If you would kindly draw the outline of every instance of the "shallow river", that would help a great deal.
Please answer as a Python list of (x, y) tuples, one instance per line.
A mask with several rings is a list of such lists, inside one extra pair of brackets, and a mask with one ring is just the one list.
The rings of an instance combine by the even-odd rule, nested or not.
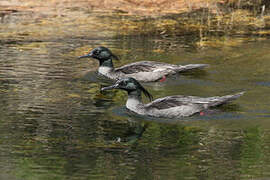
[[(270, 40), (251, 40), (236, 46), (223, 45), (218, 47), (199, 48), (192, 43), (192, 38), (160, 38), (147, 37), (88, 38), (56, 39), (45, 41), (2, 41), (0, 49), (0, 179), (20, 180), (41, 179), (47, 180), (64, 179), (170, 179), (198, 179), (202, 180), (217, 179), (270, 179), (270, 98), (269, 94), (270, 86)], [(127, 111), (124, 106), (127, 97), (125, 92), (115, 91), (100, 93), (101, 86), (110, 85), (110, 81), (95, 74), (98, 64), (94, 59), (77, 59), (78, 56), (99, 45), (107, 46), (122, 59), (114, 62), (116, 67), (124, 64), (142, 60), (151, 60), (177, 64), (204, 63), (211, 65), (207, 69), (171, 76), (164, 82), (149, 83), (144, 85), (156, 98), (171, 95), (182, 95), (211, 96), (231, 94), (246, 90), (244, 95), (230, 104), (220, 107), (211, 113), (204, 115), (195, 115), (191, 117), (179, 119), (160, 119), (140, 117)]]

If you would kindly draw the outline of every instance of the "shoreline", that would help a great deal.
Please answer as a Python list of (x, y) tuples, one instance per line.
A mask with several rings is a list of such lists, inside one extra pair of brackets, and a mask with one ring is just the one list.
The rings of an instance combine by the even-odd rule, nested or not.
[[(0, 20), (3, 26), (0, 27), (0, 35), (2, 42), (15, 40), (26, 41), (43, 41), (47, 39), (77, 37), (75, 38), (96, 36), (97, 38), (101, 38), (123, 36), (155, 36), (163, 38), (177, 36), (191, 35), (200, 40), (196, 43), (200, 46), (206, 46), (210, 44), (205, 41), (215, 38), (222, 39), (219, 37), (232, 37), (237, 36), (244, 37), (248, 36), (266, 38), (270, 35), (270, 15), (268, 15), (268, 9), (270, 4), (248, 4), (248, 0), (241, 4), (234, 4), (239, 1), (230, 0), (226, 1), (215, 0), (211, 1), (200, 0), (186, 1), (188, 0), (166, 1), (156, 0), (152, 1), (148, 0), (120, 0), (111, 2), (107, 0), (102, 1), (90, 0), (85, 0), (77, 2), (73, 0), (52, 1), (44, 3), (42, 1), (10, 0), (4, 0), (0, 6)], [(90, 28), (93, 33), (88, 33)]]

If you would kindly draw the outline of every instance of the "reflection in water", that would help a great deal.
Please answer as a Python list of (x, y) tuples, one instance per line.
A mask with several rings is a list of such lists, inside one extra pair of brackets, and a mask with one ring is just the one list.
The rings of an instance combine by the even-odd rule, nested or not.
[(218, 113), (169, 121), (165, 119), (147, 118), (135, 115), (127, 111), (124, 107), (126, 96), (125, 92), (115, 91), (103, 94), (99, 93), (101, 86), (110, 84), (111, 82), (96, 75), (95, 70), (97, 66), (95, 60), (78, 60), (77, 56), (90, 48), (102, 43), (91, 40), (81, 42), (80, 40), (49, 42), (28, 42), (17, 44), (3, 44), (0, 49), (0, 133), (0, 166), (2, 179), (162, 179), (250, 179), (270, 177), (269, 170), (269, 113), (269, 88), (266, 84), (270, 81), (269, 77), (269, 41), (250, 43), (238, 48), (210, 49), (196, 50), (188, 45), (184, 47), (185, 41), (173, 41), (182, 45), (168, 50), (162, 39), (160, 40), (147, 37), (122, 38), (109, 39), (101, 44), (106, 44), (121, 56), (121, 61), (115, 62), (117, 66), (140, 60), (157, 60), (176, 64), (199, 63), (207, 63), (211, 65), (206, 71), (176, 75), (163, 82), (144, 84), (156, 98), (176, 94), (204, 96), (221, 95), (246, 90), (246, 94), (231, 105), (227, 105), (220, 108)]

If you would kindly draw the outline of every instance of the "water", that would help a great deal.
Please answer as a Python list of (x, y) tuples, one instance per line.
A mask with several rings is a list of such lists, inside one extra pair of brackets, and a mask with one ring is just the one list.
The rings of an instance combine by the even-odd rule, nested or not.
[[(157, 38), (145, 36), (141, 37), (98, 37), (92, 38), (91, 31), (90, 35), (84, 38), (63, 38), (51, 37), (45, 40), (35, 36), (33, 41), (23, 40), (17, 41), (1, 40), (0, 56), (0, 179), (23, 180), (36, 179), (154, 179), (220, 179), (270, 179), (270, 165), (269, 152), (270, 138), (269, 134), (270, 100), (268, 95), (270, 86), (269, 57), (270, 40), (251, 40), (236, 46), (228, 46), (200, 48), (196, 47), (190, 38)], [(157, 60), (169, 63), (179, 64), (196, 63), (207, 63), (211, 66), (201, 71), (188, 72), (183, 75), (175, 75), (169, 78), (164, 82), (156, 82), (143, 85), (157, 98), (177, 94), (186, 95), (206, 96), (224, 95), (246, 90), (246, 94), (231, 104), (221, 107), (216, 111), (205, 116), (196, 115), (192, 117), (177, 119), (160, 119), (143, 117), (127, 112), (124, 106), (126, 98), (126, 93), (116, 90), (100, 94), (100, 88), (111, 83), (107, 80), (98, 76), (95, 72), (98, 64), (95, 60), (76, 59), (80, 55), (99, 45), (105, 45), (122, 58), (114, 63), (117, 66), (141, 60)]]

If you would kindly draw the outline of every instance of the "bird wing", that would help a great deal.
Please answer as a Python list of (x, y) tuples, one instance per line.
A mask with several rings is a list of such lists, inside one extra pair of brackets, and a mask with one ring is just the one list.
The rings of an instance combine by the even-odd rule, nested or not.
[(141, 61), (139, 62), (131, 63), (115, 69), (116, 72), (121, 72), (126, 74), (130, 74), (142, 72), (158, 72), (156, 73), (163, 72), (172, 73), (194, 69), (206, 67), (209, 65), (205, 64), (197, 64), (179, 65), (171, 64), (153, 61)]
[(162, 98), (157, 99), (145, 105), (146, 108), (152, 108), (161, 109), (165, 109), (179, 106), (186, 105), (193, 103), (193, 102), (188, 101), (188, 99), (191, 100), (191, 98), (187, 98), (190, 96), (183, 96), (180, 95), (176, 96), (170, 96)]
[(168, 65), (169, 64), (159, 62), (151, 61), (139, 61), (141, 62), (137, 62), (125, 65), (121, 67), (115, 69), (116, 72), (119, 71), (126, 74), (131, 74), (141, 72), (152, 72), (159, 69), (164, 69), (169, 68)]
[(166, 97), (157, 99), (145, 105), (146, 109), (147, 108), (166, 109), (178, 106), (187, 105), (198, 105), (205, 108), (216, 106), (226, 103), (239, 97), (244, 94), (244, 92), (240, 92), (240, 93), (232, 95), (221, 96), (217, 96), (204, 98), (205, 97), (187, 96), (180, 96), (182, 95), (170, 96)]

